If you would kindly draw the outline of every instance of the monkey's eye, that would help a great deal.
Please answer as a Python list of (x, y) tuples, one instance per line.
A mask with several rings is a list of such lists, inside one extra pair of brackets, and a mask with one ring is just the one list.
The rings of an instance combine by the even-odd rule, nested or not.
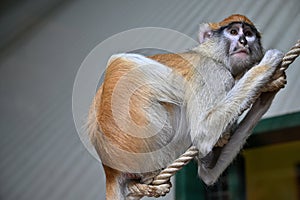
[(231, 35), (238, 35), (238, 31), (235, 29), (231, 29), (230, 32)]
[(252, 37), (254, 35), (252, 31), (247, 31), (243, 34), (247, 37)]

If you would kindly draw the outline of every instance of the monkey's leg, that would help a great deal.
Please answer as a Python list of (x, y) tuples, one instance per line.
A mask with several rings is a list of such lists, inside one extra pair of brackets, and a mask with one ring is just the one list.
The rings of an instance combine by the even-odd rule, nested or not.
[(219, 158), (217, 161), (215, 166), (211, 169), (205, 167), (205, 164), (201, 164), (199, 161), (199, 166), (198, 171), (199, 175), (202, 179), (207, 185), (211, 185), (216, 182), (218, 178), (221, 174), (228, 166), (237, 155), (244, 144), (246, 140), (250, 135), (253, 129), (258, 122), (266, 111), (267, 111), (271, 104), (276, 92), (270, 93), (262, 93), (260, 97), (256, 101), (246, 116), (239, 125), (235, 132), (231, 137), (228, 143), (223, 148)]
[(119, 200), (123, 200), (125, 197), (124, 193), (125, 189), (125, 185), (122, 180), (121, 174), (122, 173), (117, 170), (111, 168), (107, 166), (103, 165), (106, 177), (106, 200), (112, 200), (110, 199)]

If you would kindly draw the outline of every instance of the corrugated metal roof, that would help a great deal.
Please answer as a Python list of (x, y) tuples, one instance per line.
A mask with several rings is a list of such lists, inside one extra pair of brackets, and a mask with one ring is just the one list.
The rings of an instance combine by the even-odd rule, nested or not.
[[(246, 15), (255, 22), (263, 33), (263, 43), (266, 48), (277, 48), (285, 52), (300, 38), (300, 2), (296, 0), (264, 0), (256, 1), (222, 0), (185, 1), (179, 0), (149, 1), (133, 0), (129, 1), (115, 0), (104, 2), (93, 0), (88, 2), (81, 0), (76, 0), (60, 6), (53, 12), (16, 40), (11, 47), (2, 52), (0, 68), (0, 109), (1, 113), (0, 168), (0, 199), (36, 200), (41, 199), (104, 199), (104, 177), (100, 165), (90, 156), (81, 143), (73, 123), (72, 112), (72, 88), (76, 73), (81, 63), (88, 53), (99, 43), (112, 35), (132, 28), (150, 26), (170, 28), (186, 34), (196, 39), (198, 26), (200, 22), (218, 21), (233, 13), (240, 13)], [(299, 96), (300, 92), (300, 59), (287, 70), (288, 86), (278, 94), (267, 116), (279, 115), (300, 110)], [(165, 199), (173, 199), (172, 194)]]

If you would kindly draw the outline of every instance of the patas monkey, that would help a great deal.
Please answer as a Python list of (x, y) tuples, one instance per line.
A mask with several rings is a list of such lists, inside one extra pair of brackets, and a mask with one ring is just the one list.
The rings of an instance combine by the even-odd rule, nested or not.
[[(261, 35), (249, 19), (241, 15), (233, 15), (218, 23), (207, 23), (200, 26), (199, 37), (200, 45), (189, 51), (176, 54), (162, 54), (146, 57), (136, 54), (121, 54), (113, 55), (108, 62), (106, 74), (103, 82), (96, 95), (90, 110), (89, 119), (89, 132), (91, 140), (102, 161), (106, 176), (106, 198), (111, 200), (122, 199), (126, 198), (126, 185), (133, 179), (137, 181), (159, 170), (164, 168), (185, 151), (189, 146), (194, 145), (199, 149), (199, 176), (208, 184), (213, 184), (232, 159), (219, 166), (217, 172), (210, 173), (201, 160), (209, 154), (225, 132), (232, 131), (232, 127), (240, 115), (253, 104), (264, 88), (272, 84), (272, 78), (284, 54), (277, 50), (268, 50), (265, 54), (261, 44)], [(230, 157), (235, 157), (243, 143), (232, 148)], [(282, 73), (281, 84), (277, 85), (279, 90), (285, 84), (283, 71)]]

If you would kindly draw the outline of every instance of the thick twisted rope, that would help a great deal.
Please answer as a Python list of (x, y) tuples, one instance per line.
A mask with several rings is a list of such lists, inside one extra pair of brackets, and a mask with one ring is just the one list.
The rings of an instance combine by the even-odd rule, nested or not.
[(139, 199), (143, 197), (144, 196), (154, 197), (158, 197), (166, 195), (170, 190), (171, 186), (170, 180), (172, 176), (180, 170), (198, 155), (198, 151), (196, 147), (192, 146), (188, 149), (188, 150), (177, 159), (171, 164), (164, 169), (157, 175), (154, 177), (149, 178), (148, 176), (146, 180), (141, 180), (142, 183), (135, 183), (133, 182), (128, 185), (128, 190), (129, 188), (130, 193), (127, 197), (128, 200), (131, 199)]
[(159, 185), (164, 184), (170, 181), (170, 178), (184, 166), (188, 164), (192, 159), (198, 155), (198, 149), (194, 146), (192, 146), (183, 154), (171, 164), (166, 168), (163, 170), (155, 177), (154, 178), (152, 182), (153, 185)]
[[(128, 184), (129, 194), (127, 197), (128, 200), (137, 200), (145, 196), (154, 197), (158, 197), (166, 195), (169, 191), (171, 187), (170, 179), (174, 175), (198, 155), (198, 150), (195, 146), (191, 146), (188, 150), (177, 159), (171, 164), (164, 169), (157, 175), (153, 177), (147, 177), (147, 179), (141, 181), (141, 183), (131, 182), (133, 183)], [(279, 71), (285, 71), (291, 63), (293, 63), (296, 58), (300, 55), (300, 40), (298, 40), (296, 44), (286, 53), (282, 60), (281, 66)], [(280, 74), (282, 73), (277, 73)], [(276, 78), (276, 73), (275, 76)]]
[(295, 61), (294, 60), (300, 55), (300, 40), (298, 40), (296, 44), (286, 53), (282, 60), (281, 69), (282, 67), (285, 71), (291, 63)]

